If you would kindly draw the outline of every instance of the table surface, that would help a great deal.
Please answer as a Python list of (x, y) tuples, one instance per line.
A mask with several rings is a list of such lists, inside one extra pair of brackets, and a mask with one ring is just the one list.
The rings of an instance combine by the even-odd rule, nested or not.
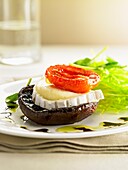
[[(64, 153), (34, 154), (20, 154), (16, 153), (12, 154), (8, 153), (0, 153), (0, 170), (21, 170), (25, 169), (29, 170), (29, 169), (33, 170), (42, 168), (46, 170), (49, 169), (55, 170), (53, 169), (74, 169), (72, 170), (80, 169), (78, 170), (85, 169), (96, 169), (101, 170), (115, 169), (119, 170), (123, 168), (124, 169), (128, 169), (128, 162), (127, 164), (128, 155), (124, 154), (68, 154)], [(0, 65), (0, 77), (1, 75), (0, 83), (21, 79), (34, 76), (42, 75), (47, 67), (50, 65), (59, 64), (67, 64), (72, 62), (78, 59), (86, 57), (93, 57), (98, 51), (102, 49), (103, 46), (42, 46), (42, 60), (38, 63), (32, 65), (20, 66), (16, 66), (14, 67), (10, 66)], [(126, 63), (128, 56), (128, 46), (112, 46), (102, 55), (113, 57), (118, 60), (120, 55), (126, 59), (124, 61), (120, 61)], [(27, 71), (27, 76), (26, 74)]]

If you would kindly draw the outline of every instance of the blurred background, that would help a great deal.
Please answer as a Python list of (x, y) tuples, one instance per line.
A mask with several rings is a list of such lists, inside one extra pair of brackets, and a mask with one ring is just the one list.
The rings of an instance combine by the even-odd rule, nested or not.
[[(122, 62), (126, 63), (128, 54), (128, 47), (127, 49), (128, 41), (128, 0), (39, 0), (40, 3), (38, 7), (38, 0), (0, 0), (0, 68), (1, 76), (0, 83), (22, 79), (29, 77), (40, 76), (47, 66), (59, 63), (68, 63), (88, 56), (91, 57), (95, 56), (104, 46), (109, 46), (108, 50), (103, 55), (114, 57)], [(41, 36), (40, 36), (39, 25), (41, 26)], [(41, 44), (43, 48), (40, 48), (40, 37), (41, 37)], [(39, 12), (41, 15), (39, 20), (38, 16)], [(123, 61), (122, 57), (126, 59)]]
[(128, 43), (128, 0), (41, 0), (41, 40), (42, 44), (74, 44), (93, 45), (93, 44), (97, 45), (102, 44), (102, 45), (106, 44), (109, 45), (113, 44), (118, 45), (123, 45)]

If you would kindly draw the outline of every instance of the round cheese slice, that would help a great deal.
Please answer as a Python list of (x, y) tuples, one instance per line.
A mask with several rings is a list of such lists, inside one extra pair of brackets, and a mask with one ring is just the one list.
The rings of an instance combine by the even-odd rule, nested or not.
[(40, 80), (34, 87), (33, 93), (32, 96), (34, 103), (39, 106), (44, 108), (51, 109), (55, 109), (59, 108), (68, 107), (77, 106), (81, 104), (93, 102), (97, 102), (102, 99), (104, 98), (103, 94), (101, 90), (92, 90), (87, 93), (82, 94), (80, 93), (76, 93), (63, 90), (55, 88), (53, 85), (49, 85), (45, 84), (43, 80)]

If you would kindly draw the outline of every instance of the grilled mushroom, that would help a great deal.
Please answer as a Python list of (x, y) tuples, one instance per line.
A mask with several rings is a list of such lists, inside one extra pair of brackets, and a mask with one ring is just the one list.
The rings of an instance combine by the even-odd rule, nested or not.
[(89, 103), (81, 104), (77, 106), (67, 107), (51, 109), (41, 108), (43, 107), (38, 106), (33, 102), (32, 97), (33, 89), (34, 85), (30, 86), (28, 86), (21, 89), (19, 93), (19, 98), (18, 100), (20, 108), (24, 114), (25, 115), (31, 120), (39, 124), (46, 125), (56, 125), (69, 124), (74, 123), (80, 121), (84, 119), (90, 115), (96, 110), (98, 102), (93, 102)]

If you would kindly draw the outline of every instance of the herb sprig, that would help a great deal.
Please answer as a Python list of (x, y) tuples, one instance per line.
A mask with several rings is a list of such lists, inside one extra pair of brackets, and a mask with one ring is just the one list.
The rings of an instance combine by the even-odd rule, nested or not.
[[(5, 102), (7, 106), (7, 109), (13, 109), (14, 110), (18, 108), (17, 100), (18, 100), (19, 93), (15, 93), (11, 95), (10, 94), (7, 98), (6, 96)], [(28, 82), (27, 82), (26, 86), (29, 86), (32, 80), (32, 78), (29, 78)]]

